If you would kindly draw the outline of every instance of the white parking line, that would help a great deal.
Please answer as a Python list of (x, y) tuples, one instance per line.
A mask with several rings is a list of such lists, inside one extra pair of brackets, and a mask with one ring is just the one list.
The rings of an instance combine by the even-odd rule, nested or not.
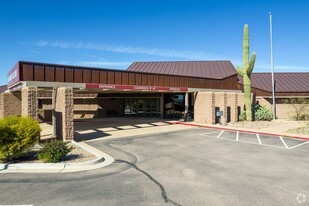
[[(251, 144), (258, 145), (266, 147), (270, 147), (282, 149), (286, 149), (287, 148), (273, 145), (261, 144), (253, 142), (249, 142), (241, 140), (238, 140), (238, 142), (243, 143)], [(231, 139), (224, 138), (220, 138), (220, 139), (225, 140), (234, 141), (235, 143), (235, 140)], [(211, 138), (215, 138), (217, 137), (213, 137)]]
[(256, 136), (260, 145), (262, 144), (261, 140), (260, 139), (259, 134), (256, 134)]
[(226, 130), (221, 130), (221, 132), (216, 136), (212, 136), (208, 134), (213, 134), (219, 132), (217, 131), (213, 131), (205, 133), (197, 134), (200, 135), (213, 138), (217, 138), (225, 140), (235, 141), (243, 143), (247, 143), (252, 144), (259, 145), (267, 147), (270, 147), (282, 149), (293, 149), (295, 148), (306, 144), (309, 143), (309, 141), (304, 142), (300, 144), (296, 145), (292, 147), (289, 147), (281, 136), (279, 136), (279, 138), (283, 144), (285, 146), (279, 146), (271, 145), (263, 143), (262, 142), (260, 137), (259, 134), (256, 134), (256, 135), (258, 142), (258, 143), (243, 141), (244, 140), (239, 140), (239, 131), (236, 132), (236, 139), (232, 139), (221, 137), (221, 136), (225, 131)]
[(289, 148), (289, 149), (293, 149), (300, 146), (308, 143), (309, 141), (304, 142), (302, 143)]
[(279, 136), (280, 139), (286, 148), (289, 149), (289, 148), (281, 136)]
[(199, 135), (205, 136), (205, 135), (214, 133), (218, 133), (218, 131), (213, 131), (209, 132), (200, 134)]
[(217, 136), (217, 138), (221, 138), (219, 137), (223, 134), (224, 130), (220, 131), (222, 132)]

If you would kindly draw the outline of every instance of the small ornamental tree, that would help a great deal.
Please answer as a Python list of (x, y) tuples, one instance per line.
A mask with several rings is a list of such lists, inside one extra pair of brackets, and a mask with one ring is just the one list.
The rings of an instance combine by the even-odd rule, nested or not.
[(0, 160), (10, 160), (14, 158), (18, 158), (22, 153), (30, 150), (39, 140), (41, 129), (38, 122), (35, 120), (33, 120), (29, 117), (21, 117), (11, 116), (9, 117), (5, 117), (4, 119), (0, 119)]
[(247, 121), (252, 121), (252, 116), (251, 97), (251, 74), (253, 70), (255, 62), (256, 56), (255, 52), (252, 53), (252, 56), (250, 60), (249, 57), (249, 37), (248, 26), (246, 23), (244, 26), (244, 30), (243, 49), (243, 63), (242, 67), (237, 66), (236, 69), (237, 73), (243, 78), (244, 94), (246, 110), (246, 117)]

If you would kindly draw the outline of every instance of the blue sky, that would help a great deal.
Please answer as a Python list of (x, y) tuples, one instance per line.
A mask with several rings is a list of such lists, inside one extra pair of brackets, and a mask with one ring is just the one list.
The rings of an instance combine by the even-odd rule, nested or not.
[(249, 26), (250, 40), (250, 52), (256, 51), (257, 57), (254, 72), (270, 72), (269, 29), (269, 10), (273, 15), (273, 29), (275, 68), (275, 72), (294, 72), (309, 71), (309, 43), (308, 39), (309, 35), (309, 0), (241, 0), (229, 1), (219, 0), (205, 1), (189, 0), (185, 1), (179, 0), (104, 0), (98, 1), (86, 0), (57, 0), (53, 1), (41, 0), (0, 0), (0, 73), (0, 84), (6, 84), (6, 75), (18, 60), (109, 68), (126, 69), (133, 61), (164, 61), (221, 60), (230, 59), (235, 66), (242, 63), (242, 50), (243, 26), (246, 22)]

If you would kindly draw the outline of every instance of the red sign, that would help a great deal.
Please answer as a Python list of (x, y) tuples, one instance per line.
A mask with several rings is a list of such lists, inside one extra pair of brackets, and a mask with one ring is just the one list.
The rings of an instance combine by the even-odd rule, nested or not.
[(7, 82), (8, 86), (10, 86), (16, 83), (20, 80), (20, 73), (19, 66), (19, 62), (17, 62), (17, 63), (9, 72), (7, 76)]
[(94, 89), (113, 90), (130, 90), (149, 91), (162, 91), (181, 92), (187, 92), (188, 90), (188, 88), (182, 87), (172, 87), (154, 86), (144, 86), (126, 85), (122, 85), (104, 84), (85, 84), (85, 88), (90, 89)]

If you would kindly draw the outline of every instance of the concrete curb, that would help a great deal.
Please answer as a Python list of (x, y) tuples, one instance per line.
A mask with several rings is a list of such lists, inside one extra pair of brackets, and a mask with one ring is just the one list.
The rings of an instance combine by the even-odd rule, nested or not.
[(97, 157), (96, 159), (84, 162), (76, 163), (26, 163), (0, 164), (0, 173), (59, 173), (76, 172), (89, 170), (96, 169), (108, 166), (114, 162), (114, 158), (108, 154), (105, 153), (83, 142), (78, 142), (72, 141), (72, 143), (82, 148), (91, 153)]
[(254, 130), (249, 130), (233, 128), (226, 127), (202, 125), (194, 123), (178, 122), (170, 122), (170, 124), (178, 124), (191, 126), (207, 128), (217, 129), (224, 130), (233, 131), (237, 131), (246, 133), (259, 134), (263, 135), (278, 136), (285, 136), (285, 137), (297, 139), (309, 141), (309, 137), (307, 137), (295, 136), (294, 134), (284, 133), (280, 134), (276, 133), (272, 133), (262, 132)]

